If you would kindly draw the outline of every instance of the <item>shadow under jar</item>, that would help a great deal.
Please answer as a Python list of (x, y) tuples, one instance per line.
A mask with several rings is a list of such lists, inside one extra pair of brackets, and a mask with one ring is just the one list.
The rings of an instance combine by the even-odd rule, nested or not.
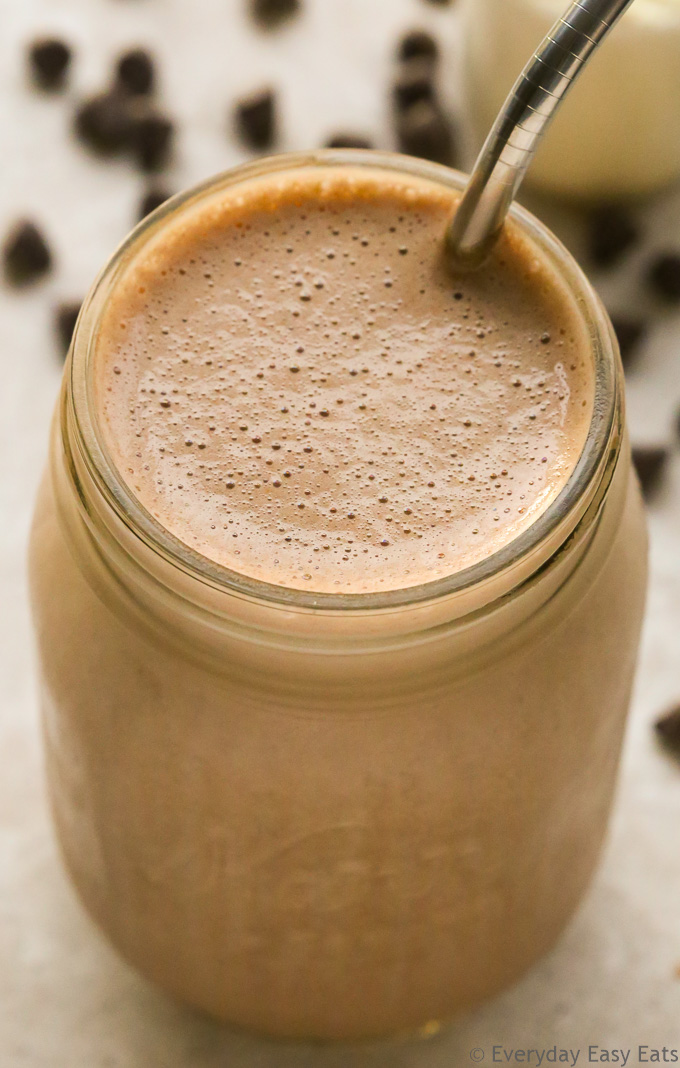
[(299, 168), (372, 168), (461, 190), (463, 177), (445, 168), (378, 153), (331, 152), (266, 160), (228, 173), (166, 205), (136, 229), (93, 286), (77, 327), (53, 430), (50, 460), (36, 510), (30, 556), (33, 609), (39, 650), (49, 786), (58, 835), (69, 872), (87, 909), (126, 959), (171, 994), (224, 1020), (270, 1035), (344, 1039), (404, 1032), (453, 1015), (509, 985), (554, 944), (589, 884), (606, 831), (636, 658), (646, 582), (646, 526), (624, 427), (622, 373), (611, 326), (593, 290), (562, 246), (528, 213), (515, 207), (512, 220), (572, 293), (588, 336), (596, 390), (587, 442), (560, 495), (509, 544), (461, 571), (411, 588), (359, 594), (314, 593), (258, 581), (218, 565), (181, 543), (139, 504), (107, 452), (94, 396), (92, 362), (99, 324), (123, 271), (145, 242), (202, 200), (255, 178)]

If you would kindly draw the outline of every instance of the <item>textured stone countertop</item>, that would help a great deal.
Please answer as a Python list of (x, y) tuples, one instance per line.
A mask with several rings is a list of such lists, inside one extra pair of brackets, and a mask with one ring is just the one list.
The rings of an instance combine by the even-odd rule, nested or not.
[[(590, 894), (556, 951), (512, 991), (429, 1040), (398, 1047), (380, 1044), (355, 1048), (279, 1045), (225, 1030), (171, 1003), (128, 969), (96, 932), (76, 901), (59, 863), (46, 806), (24, 562), (32, 500), (45, 455), (49, 419), (59, 383), (60, 362), (52, 336), (51, 308), (58, 299), (81, 297), (95, 273), (134, 221), (143, 183), (125, 164), (102, 164), (68, 138), (72, 98), (41, 96), (25, 87), (21, 46), (39, 30), (61, 31), (77, 47), (73, 95), (101, 86), (113, 56), (126, 44), (149, 43), (159, 55), (166, 103), (182, 124), (177, 160), (166, 180), (177, 189), (245, 158), (226, 133), (227, 106), (235, 96), (270, 80), (282, 88), (283, 149), (315, 147), (337, 129), (361, 130), (390, 148), (386, 86), (395, 38), (412, 24), (435, 27), (453, 68), (458, 48), (455, 10), (416, 0), (305, 0), (305, 18), (265, 39), (244, 18), (242, 0), (0, 0), (0, 233), (21, 212), (43, 222), (57, 255), (58, 269), (43, 284), (18, 294), (0, 285), (0, 657), (0, 1067), (5, 1068), (341, 1068), (451, 1068), (470, 1063), (470, 1050), (481, 1047), (492, 1064), (492, 1049), (581, 1048), (579, 1064), (588, 1063), (588, 1047), (633, 1049), (628, 1064), (638, 1063), (637, 1045), (680, 1048), (680, 767), (657, 747), (650, 725), (658, 712), (680, 698), (680, 449), (676, 449), (665, 483), (651, 506), (652, 578), (642, 654), (615, 815), (606, 855)], [(680, 398), (680, 316), (667, 313), (654, 319), (650, 341), (628, 385), (631, 423), (635, 439), (673, 439)], [(626, 308), (641, 301), (640, 266), (653, 248), (680, 239), (680, 196), (673, 194), (640, 208), (647, 239), (617, 274), (602, 280), (601, 290), (612, 307)], [(543, 215), (579, 251), (579, 226), (571, 214), (544, 206)], [(444, 87), (454, 100), (455, 78)]]

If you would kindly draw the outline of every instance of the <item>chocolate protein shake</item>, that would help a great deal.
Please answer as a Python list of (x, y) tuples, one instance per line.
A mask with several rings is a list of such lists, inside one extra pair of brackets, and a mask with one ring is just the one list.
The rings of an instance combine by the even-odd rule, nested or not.
[(508, 986), (555, 943), (593, 876), (610, 810), (638, 643), (646, 578), (645, 525), (623, 422), (622, 373), (607, 315), (578, 267), (540, 224), (516, 207), (490, 263), (478, 273), (457, 278), (443, 261), (443, 235), (464, 179), (447, 169), (391, 155), (323, 154), (262, 161), (214, 180), (147, 220), (112, 259), (84, 305), (71, 352), (32, 535), (31, 574), (52, 808), (65, 861), (88, 911), (127, 960), (169, 993), (227, 1022), (277, 1036), (353, 1039), (409, 1031), (447, 1018)]
[(255, 181), (237, 197), (210, 202), (166, 229), (129, 268), (100, 327), (97, 354), (97, 395), (108, 445), (122, 476), (150, 514), (187, 545), (223, 566), (271, 583), (329, 592), (360, 593), (413, 586), (450, 574), (489, 556), (526, 529), (560, 492), (583, 450), (592, 412), (593, 374), (586, 333), (565, 285), (516, 231), (509, 233), (486, 270), (455, 280), (439, 250), (454, 195), (431, 182), (359, 171), (295, 172), (284, 179)]

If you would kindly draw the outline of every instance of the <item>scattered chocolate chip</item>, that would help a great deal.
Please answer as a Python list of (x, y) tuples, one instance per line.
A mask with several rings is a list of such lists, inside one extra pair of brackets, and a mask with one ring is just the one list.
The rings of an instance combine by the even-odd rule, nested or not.
[(431, 4), (439, 6), (447, 6), (451, 4), (452, 0), (425, 0)]
[(680, 301), (680, 253), (665, 253), (658, 256), (652, 263), (648, 272), (648, 283), (657, 295), (666, 301), (673, 303)]
[(439, 58), (439, 45), (433, 36), (424, 30), (414, 30), (404, 35), (399, 43), (397, 54), (400, 61), (407, 61), (415, 59), (427, 60), (433, 63)]
[(263, 149), (271, 147), (275, 140), (276, 134), (276, 102), (274, 92), (270, 89), (263, 89), (237, 102), (234, 114), (236, 129), (240, 138), (245, 144), (254, 149)]
[(250, 9), (252, 17), (262, 26), (266, 28), (272, 28), (297, 15), (301, 7), (300, 0), (250, 0)]
[(118, 87), (133, 95), (147, 95), (153, 92), (155, 81), (155, 70), (153, 60), (148, 51), (140, 48), (128, 51), (119, 57), (116, 68), (116, 82)]
[(393, 98), (395, 106), (402, 109), (410, 107), (420, 101), (434, 101), (435, 95), (434, 86), (432, 78), (432, 67), (429, 62), (421, 60), (412, 60), (404, 65), (398, 74), (393, 86)]
[(612, 316), (612, 323), (618, 342), (624, 367), (630, 366), (640, 343), (647, 331), (647, 324), (643, 319), (621, 316)]
[(644, 496), (648, 497), (652, 495), (659, 485), (668, 457), (668, 448), (661, 446), (635, 446), (633, 450), (633, 462), (639, 478)]
[(63, 302), (56, 307), (54, 315), (55, 328), (57, 337), (64, 357), (68, 352), (78, 316), (81, 308), (81, 302)]
[(605, 268), (614, 266), (639, 238), (638, 228), (628, 212), (620, 205), (604, 204), (592, 210), (589, 216), (589, 225), (588, 242), (590, 258), (595, 266)]
[(448, 165), (455, 165), (457, 154), (456, 140), (453, 125), (436, 104), (429, 101), (421, 101), (400, 113), (398, 118), (397, 131), (400, 152)]
[(28, 52), (28, 57), (31, 76), (35, 85), (44, 90), (58, 90), (64, 86), (72, 55), (70, 47), (60, 39), (54, 38), (41, 38), (32, 43)]
[(35, 224), (27, 220), (22, 220), (13, 226), (6, 237), (3, 247), (3, 261), (5, 277), (12, 285), (19, 286), (33, 282), (48, 272), (52, 264), (52, 255), (44, 237)]
[(325, 143), (324, 147), (338, 149), (355, 149), (370, 150), (375, 146), (369, 138), (349, 133), (339, 133), (329, 138)]
[(128, 145), (132, 127), (132, 117), (126, 96), (115, 90), (98, 94), (83, 102), (76, 111), (74, 129), (81, 142), (94, 152), (104, 155), (112, 155), (122, 152)]
[(671, 750), (680, 758), (680, 705), (665, 714), (656, 721), (655, 728), (658, 736), (665, 746)]
[(166, 201), (172, 194), (164, 188), (160, 187), (152, 187), (146, 191), (140, 203), (138, 217), (139, 221), (143, 219)]
[(132, 156), (138, 165), (144, 172), (158, 171), (167, 163), (172, 150), (174, 138), (174, 124), (168, 117), (158, 111), (148, 111), (133, 117), (129, 138), (129, 145)]

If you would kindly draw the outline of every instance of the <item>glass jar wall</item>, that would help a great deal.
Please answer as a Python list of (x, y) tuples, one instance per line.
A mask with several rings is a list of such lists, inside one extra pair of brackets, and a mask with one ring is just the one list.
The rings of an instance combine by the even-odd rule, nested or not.
[(138, 229), (100, 277), (80, 317), (56, 418), (48, 468), (37, 506), (31, 548), (33, 606), (40, 660), (48, 774), (55, 820), (66, 863), (84, 904), (123, 955), (168, 992), (226, 1021), (273, 1035), (354, 1038), (406, 1031), (473, 1005), (516, 979), (555, 942), (588, 885), (601, 847), (611, 803), (642, 618), (646, 572), (646, 529), (624, 429), (620, 366), (609, 322), (591, 288), (561, 246), (525, 212), (515, 209), (515, 220), (558, 269), (579, 305), (591, 339), (596, 385), (593, 421), (583, 456), (560, 497), (506, 549), (461, 573), (424, 586), (378, 594), (316, 596), (249, 580), (216, 566), (183, 547), (138, 507), (104, 451), (92, 402), (90, 358), (99, 320), (123, 264), (149, 236), (201, 197), (236, 186), (252, 174), (304, 165), (363, 165), (413, 172), (460, 189), (461, 175), (400, 157), (329, 153), (268, 161), (224, 176), (163, 209)]

